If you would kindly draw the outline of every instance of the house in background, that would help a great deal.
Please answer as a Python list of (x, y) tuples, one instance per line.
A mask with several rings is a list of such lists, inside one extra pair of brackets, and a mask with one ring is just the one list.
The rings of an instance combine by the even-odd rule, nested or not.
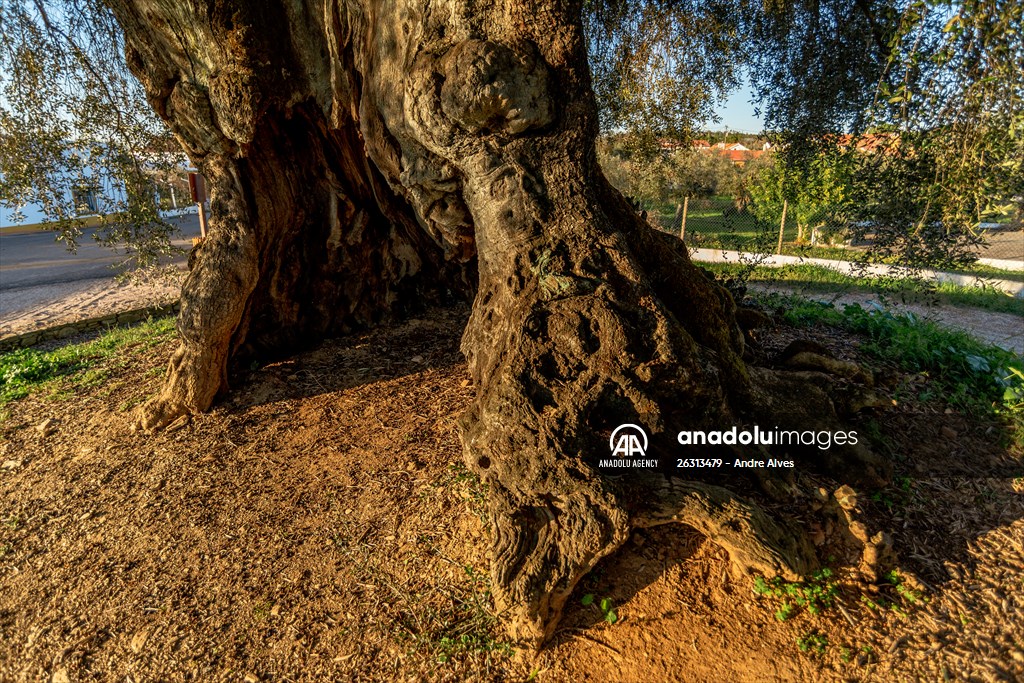
[[(37, 226), (43, 229), (53, 220), (46, 210), (46, 202), (58, 203), (73, 218), (83, 219), (88, 224), (102, 216), (116, 213), (126, 200), (125, 186), (111, 171), (104, 169), (97, 173), (83, 177), (69, 171), (55, 183), (63, 188), (61, 197), (39, 197), (17, 206), (0, 197), (0, 232)], [(149, 150), (141, 155), (143, 164), (152, 178), (154, 197), (161, 215), (165, 217), (197, 212), (197, 208), (191, 201), (188, 182), (188, 173), (194, 170), (184, 153), (172, 150)]]
[(699, 152), (706, 154), (716, 154), (724, 157), (737, 166), (742, 166), (768, 152), (770, 148), (767, 142), (761, 150), (753, 150), (739, 142), (730, 143), (720, 142), (713, 145), (704, 140), (695, 140), (692, 146)]

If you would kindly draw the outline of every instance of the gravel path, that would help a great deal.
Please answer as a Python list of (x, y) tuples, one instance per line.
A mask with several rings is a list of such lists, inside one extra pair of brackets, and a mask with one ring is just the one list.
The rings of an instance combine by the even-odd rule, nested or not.
[(106, 278), (5, 290), (0, 298), (0, 338), (16, 335), (144, 307), (171, 303), (178, 298), (185, 271), (175, 276), (144, 283), (119, 283), (113, 278)]

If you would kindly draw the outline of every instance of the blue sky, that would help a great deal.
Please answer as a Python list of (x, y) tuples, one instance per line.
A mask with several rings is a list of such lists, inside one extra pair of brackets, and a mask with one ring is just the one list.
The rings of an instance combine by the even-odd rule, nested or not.
[(760, 133), (763, 127), (763, 121), (754, 112), (754, 106), (751, 102), (752, 96), (749, 83), (744, 82), (740, 88), (732, 93), (728, 99), (717, 108), (717, 112), (722, 119), (720, 123), (709, 126), (710, 130), (720, 130), (727, 129), (733, 131), (752, 133)]

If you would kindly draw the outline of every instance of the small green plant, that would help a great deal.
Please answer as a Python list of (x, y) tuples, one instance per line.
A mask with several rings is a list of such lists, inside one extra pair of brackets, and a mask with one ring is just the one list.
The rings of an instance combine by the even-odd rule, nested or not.
[(448, 663), (460, 655), (475, 653), (493, 653), (510, 657), (512, 653), (512, 647), (510, 643), (495, 640), (488, 636), (477, 634), (463, 634), (455, 637), (442, 636), (437, 642), (435, 647), (436, 659), (439, 663)]
[[(447, 663), (469, 656), (483, 655), (489, 660), (493, 657), (510, 657), (514, 651), (513, 645), (509, 642), (495, 638), (497, 620), (491, 608), (491, 597), (488, 578), (485, 572), (481, 572), (471, 565), (464, 565), (463, 569), (470, 584), (458, 586), (451, 594), (454, 610), (443, 619), (435, 617), (428, 621), (431, 627), (423, 628), (422, 622), (412, 626), (405, 626), (401, 633), (415, 646), (426, 649), (438, 663)], [(419, 596), (406, 596), (415, 599)]]
[[(613, 603), (610, 598), (603, 598), (596, 604), (602, 614), (605, 621), (610, 624), (615, 624), (618, 620), (617, 613), (614, 608)], [(592, 594), (587, 594), (582, 597), (581, 602), (582, 606), (591, 606), (595, 605), (595, 596)]]
[(833, 605), (838, 591), (838, 585), (833, 578), (832, 569), (825, 568), (813, 573), (804, 582), (787, 582), (778, 577), (768, 580), (761, 576), (755, 577), (754, 590), (758, 595), (771, 597), (782, 601), (774, 614), (778, 620), (784, 621), (796, 615), (801, 607), (812, 615), (818, 616)]
[(801, 652), (821, 655), (824, 654), (828, 644), (827, 636), (826, 636), (815, 631), (811, 631), (803, 636), (797, 638), (797, 643)]
[(898, 570), (895, 569), (888, 572), (885, 576), (886, 581), (894, 588), (898, 596), (907, 603), (913, 605), (927, 601), (927, 598), (919, 591), (914, 590), (908, 587), (903, 577)]

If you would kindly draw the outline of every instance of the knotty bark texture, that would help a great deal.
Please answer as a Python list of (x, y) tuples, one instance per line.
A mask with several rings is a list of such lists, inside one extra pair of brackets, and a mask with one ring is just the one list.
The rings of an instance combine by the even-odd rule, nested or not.
[[(596, 467), (615, 425), (641, 423), (652, 436), (651, 452), (670, 459), (678, 429), (720, 428), (761, 419), (773, 426), (836, 428), (828, 377), (805, 369), (791, 376), (748, 366), (732, 298), (695, 268), (677, 241), (652, 231), (600, 174), (595, 154), (597, 122), (577, 1), (525, 0), (475, 4), (466, 0), (322, 0), (304, 3), (277, 2), (136, 0), (113, 3), (126, 35), (128, 63), (144, 84), (149, 98), (208, 179), (212, 194), (212, 228), (184, 288), (179, 328), (182, 339), (162, 394), (144, 409), (143, 426), (155, 429), (187, 411), (205, 410), (227, 386), (229, 361), (243, 354), (288, 351), (323, 336), (379, 321), (427, 298), (475, 291), (473, 311), (461, 345), (479, 394), (461, 422), (466, 462), (488, 485), (493, 540), (492, 593), (514, 636), (537, 646), (551, 635), (573, 586), (597, 561), (622, 545), (633, 528), (676, 520), (696, 526), (728, 550), (737, 569), (796, 577), (814, 566), (814, 556), (800, 529), (775, 519), (723, 487), (653, 475), (606, 477)], [(861, 448), (832, 450), (820, 465), (880, 478), (886, 467)]]

